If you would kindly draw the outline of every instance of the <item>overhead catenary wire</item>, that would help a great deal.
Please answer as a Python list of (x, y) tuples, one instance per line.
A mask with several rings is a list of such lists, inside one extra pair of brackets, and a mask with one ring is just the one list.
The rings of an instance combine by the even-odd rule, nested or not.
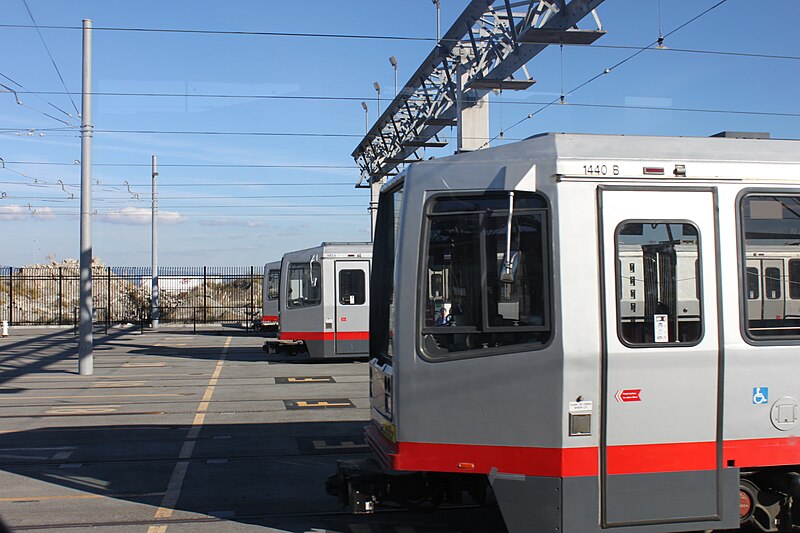
[[(209, 163), (205, 164), (201, 163), (191, 163), (183, 164), (179, 163), (167, 164), (158, 163), (160, 167), (196, 168), (290, 168), (327, 169), (355, 169), (358, 167), (352, 164), (348, 165), (320, 164), (316, 165), (312, 164), (241, 164)], [(56, 166), (68, 166), (72, 167), (76, 166), (76, 162), (68, 163), (63, 163), (47, 161), (7, 161), (8, 164), (43, 165)], [(151, 167), (150, 163), (93, 163), (93, 167)]]
[[(308, 218), (323, 217), (321, 218), (342, 217), (366, 217), (370, 215), (366, 212), (352, 213), (333, 213), (316, 211), (318, 212), (282, 213), (228, 213), (221, 215), (218, 213), (193, 213), (191, 217), (230, 218), (294, 218), (299, 217)], [(72, 217), (77, 219), (80, 216), (76, 213), (71, 213), (55, 212), (50, 206), (41, 206), (37, 209), (48, 208), (47, 212), (29, 213), (5, 213), (0, 205), (0, 220), (5, 216), (20, 216), (24, 214), (32, 218), (67, 217)], [(110, 216), (119, 217), (128, 217), (130, 218), (139, 217), (143, 214), (137, 212), (135, 213), (120, 211), (105, 211), (96, 210), (92, 213), (94, 217), (106, 217)], [(162, 215), (169, 219), (169, 215)], [(32, 210), (38, 208), (31, 206)]]
[[(36, 29), (42, 43), (61, 82), (75, 110), (77, 116), (80, 116), (80, 112), (70, 94), (63, 77), (41, 32), (26, 0), (22, 0), (34, 26)], [(71, 115), (67, 115), (71, 118)]]
[[(233, 30), (214, 30), (171, 28), (119, 27), (104, 27), (94, 26), (93, 31), (148, 33), (164, 33), (226, 36), (254, 36), (300, 38), (372, 40), (431, 42), (435, 43), (440, 40), (432, 37), (393, 35), (358, 34), (344, 34), (305, 32), (280, 32)], [(658, 52), (711, 54), (778, 59), (800, 60), (800, 56), (780, 54), (762, 54), (742, 52), (731, 52), (700, 49), (670, 48)], [(81, 26), (53, 25), (0, 24), (0, 28), (70, 30), (82, 30)], [(564, 43), (564, 46), (603, 49), (627, 49), (640, 50), (641, 46), (629, 45), (613, 45), (569, 43)], [(663, 36), (669, 36), (675, 30)], [(440, 42), (447, 42), (444, 38)], [(459, 42), (457, 39), (451, 42)]]
[[(288, 32), (251, 31), (245, 30), (211, 30), (176, 28), (163, 28), (94, 26), (92, 31), (101, 32), (163, 33), (170, 34), (186, 34), (220, 36), (247, 36), (270, 37), (313, 38), (336, 39), (367, 40), (398, 41), (435, 42), (438, 40), (431, 37), (422, 37), (393, 35), (347, 34)], [(81, 26), (55, 25), (39, 25), (38, 28), (52, 30), (81, 30)], [(26, 24), (0, 24), (0, 28), (17, 29), (30, 29), (38, 27)]]
[[(719, 0), (718, 2), (680, 25), (671, 31), (645, 46), (638, 49), (632, 54), (618, 62), (612, 66), (606, 68), (601, 72), (591, 77), (566, 93), (569, 94), (579, 90), (598, 79), (610, 73), (659, 43), (662, 39), (674, 34), (699, 19), (728, 1), (729, 0)], [(513, 124), (502, 132), (504, 134), (509, 130), (530, 119), (545, 110), (562, 101), (560, 97), (547, 103), (532, 113), (530, 113)], [(499, 134), (485, 142), (482, 147), (488, 146), (491, 141), (496, 140), (499, 136)]]
[[(297, 195), (224, 195), (220, 196), (216, 195), (200, 196), (166, 196), (159, 193), (158, 200), (194, 200), (217, 199), (289, 199), (287, 198), (297, 199)], [(68, 201), (60, 196), (28, 196), (6, 195), (2, 199), (23, 199), (28, 200), (33, 199), (45, 201), (49, 200)], [(315, 199), (326, 198), (359, 198), (364, 196), (364, 193), (360, 194), (340, 194), (318, 195), (304, 195), (303, 198), (311, 198)], [(99, 196), (93, 196), (93, 200), (100, 201), (127, 201), (126, 198), (115, 198)], [(150, 195), (143, 194), (144, 199)]]
[[(220, 205), (208, 204), (186, 205), (159, 205), (159, 209), (172, 210), (201, 209), (221, 209), (234, 208), (238, 210), (243, 209), (262, 209), (266, 208), (273, 209), (323, 208), (333, 209), (348, 208), (356, 208), (363, 207), (363, 204), (334, 204), (329, 203), (325, 204), (286, 204), (282, 205), (278, 204), (234, 204)], [(67, 203), (72, 198), (63, 198), (60, 200), (51, 200), (49, 201), (60, 203)], [(134, 205), (128, 206), (141, 210), (150, 209)], [(35, 208), (41, 208), (46, 206), (30, 204)], [(38, 198), (32, 197), (32, 199), (40, 201), (45, 201)], [(0, 207), (7, 204), (0, 203)], [(129, 203), (129, 200), (124, 203)], [(112, 209), (111, 207), (106, 209)]]
[[(343, 186), (348, 186), (352, 187), (353, 183), (350, 181), (345, 182), (314, 182), (310, 183), (306, 182), (287, 182), (277, 183), (247, 182), (239, 183), (235, 182), (217, 183), (171, 183), (159, 184), (159, 188), (166, 187), (267, 187), (276, 186), (299, 187)], [(31, 185), (27, 182), (20, 182), (0, 181), (0, 184), (11, 185)], [(100, 187), (111, 186), (123, 186), (122, 184), (114, 183), (103, 183)], [(146, 187), (147, 183), (131, 183), (131, 186)], [(67, 183), (66, 185), (72, 187), (78, 187), (78, 184)]]
[(43, 98), (39, 95), (34, 92), (29, 90), (24, 86), (15, 80), (4, 74), (0, 72), (0, 76), (15, 85), (21, 88), (26, 94), (30, 94), (49, 105), (60, 112), (69, 117), (71, 117), (69, 113), (51, 102)]

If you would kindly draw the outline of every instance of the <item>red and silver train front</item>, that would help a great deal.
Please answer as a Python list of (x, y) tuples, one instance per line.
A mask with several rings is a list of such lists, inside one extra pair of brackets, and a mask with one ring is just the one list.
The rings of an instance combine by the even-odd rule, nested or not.
[(265, 350), (271, 353), (306, 356), (313, 359), (334, 358), (358, 358), (366, 356), (368, 345), (369, 283), (372, 243), (326, 242), (317, 247), (286, 253), (283, 258), (280, 275), (280, 294), (279, 333), (277, 339), (265, 339)]
[[(728, 454), (723, 423), (722, 305), (720, 255), (737, 251), (721, 242), (718, 214), (719, 192), (711, 187), (645, 185), (640, 156), (644, 147), (672, 146), (663, 139), (639, 145), (629, 139), (551, 134), (518, 143), (416, 164), (383, 188), (376, 227), (370, 325), (370, 378), (371, 422), (365, 434), (376, 458), (371, 462), (343, 462), (328, 488), (356, 511), (368, 512), (383, 500), (414, 504), (483, 500), (490, 485), (509, 531), (589, 532), (623, 528), (628, 532), (669, 532), (735, 528), (762, 504), (757, 493), (740, 490), (741, 460)], [(591, 166), (570, 153), (616, 153), (618, 163), (598, 165), (617, 176), (614, 184), (601, 183)], [(781, 474), (788, 500), (799, 490), (798, 476)], [(791, 518), (770, 515), (765, 532), (792, 522)], [(675, 160), (685, 149), (675, 141)], [(593, 172), (576, 175), (581, 164)]]

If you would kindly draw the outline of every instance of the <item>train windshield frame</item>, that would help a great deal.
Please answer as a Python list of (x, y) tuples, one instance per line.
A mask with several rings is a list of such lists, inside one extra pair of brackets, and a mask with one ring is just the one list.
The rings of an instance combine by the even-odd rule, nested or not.
[(449, 360), (542, 349), (552, 337), (551, 310), (551, 271), (549, 213), (547, 200), (539, 193), (501, 191), (477, 192), (458, 191), (434, 195), (426, 202), (422, 240), (418, 302), (418, 335), (421, 357), (433, 361)]
[(393, 329), (395, 313), (395, 299), (394, 272), (396, 248), (400, 223), (400, 215), (403, 198), (403, 180), (398, 178), (398, 182), (380, 193), (373, 245), (373, 267), (370, 279), (370, 357), (386, 363), (390, 362), (393, 356)]

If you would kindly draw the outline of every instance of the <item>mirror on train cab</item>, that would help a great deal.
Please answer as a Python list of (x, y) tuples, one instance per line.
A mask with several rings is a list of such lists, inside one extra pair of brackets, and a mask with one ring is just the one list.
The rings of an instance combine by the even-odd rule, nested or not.
[(518, 268), (521, 262), (521, 252), (514, 250), (504, 254), (503, 261), (503, 266), (500, 275), (500, 281), (506, 283), (513, 283), (516, 281)]
[(518, 268), (521, 261), (520, 251), (511, 249), (512, 237), (512, 228), (514, 201), (514, 191), (509, 191), (509, 199), (508, 214), (506, 232), (506, 249), (502, 261), (502, 266), (499, 278), (501, 282), (508, 283), (515, 283)]
[(314, 275), (314, 271), (313, 264), (319, 262), (318, 255), (314, 254), (311, 258), (309, 262), (310, 283), (312, 287), (317, 287), (318, 282), (318, 278)]

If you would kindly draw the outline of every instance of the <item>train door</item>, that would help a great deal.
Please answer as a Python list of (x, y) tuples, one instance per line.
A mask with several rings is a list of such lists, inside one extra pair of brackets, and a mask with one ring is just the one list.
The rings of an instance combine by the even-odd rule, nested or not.
[(715, 520), (720, 516), (720, 446), (719, 367), (721, 359), (717, 270), (718, 252), (715, 190), (707, 189), (626, 188), (601, 186), (598, 198), (601, 220), (602, 280), (604, 295), (603, 414), (601, 432), (601, 488), (602, 522), (604, 527)]
[(335, 266), (336, 285), (335, 347), (336, 354), (349, 355), (366, 354), (368, 350), (369, 306), (369, 261), (336, 261)]

